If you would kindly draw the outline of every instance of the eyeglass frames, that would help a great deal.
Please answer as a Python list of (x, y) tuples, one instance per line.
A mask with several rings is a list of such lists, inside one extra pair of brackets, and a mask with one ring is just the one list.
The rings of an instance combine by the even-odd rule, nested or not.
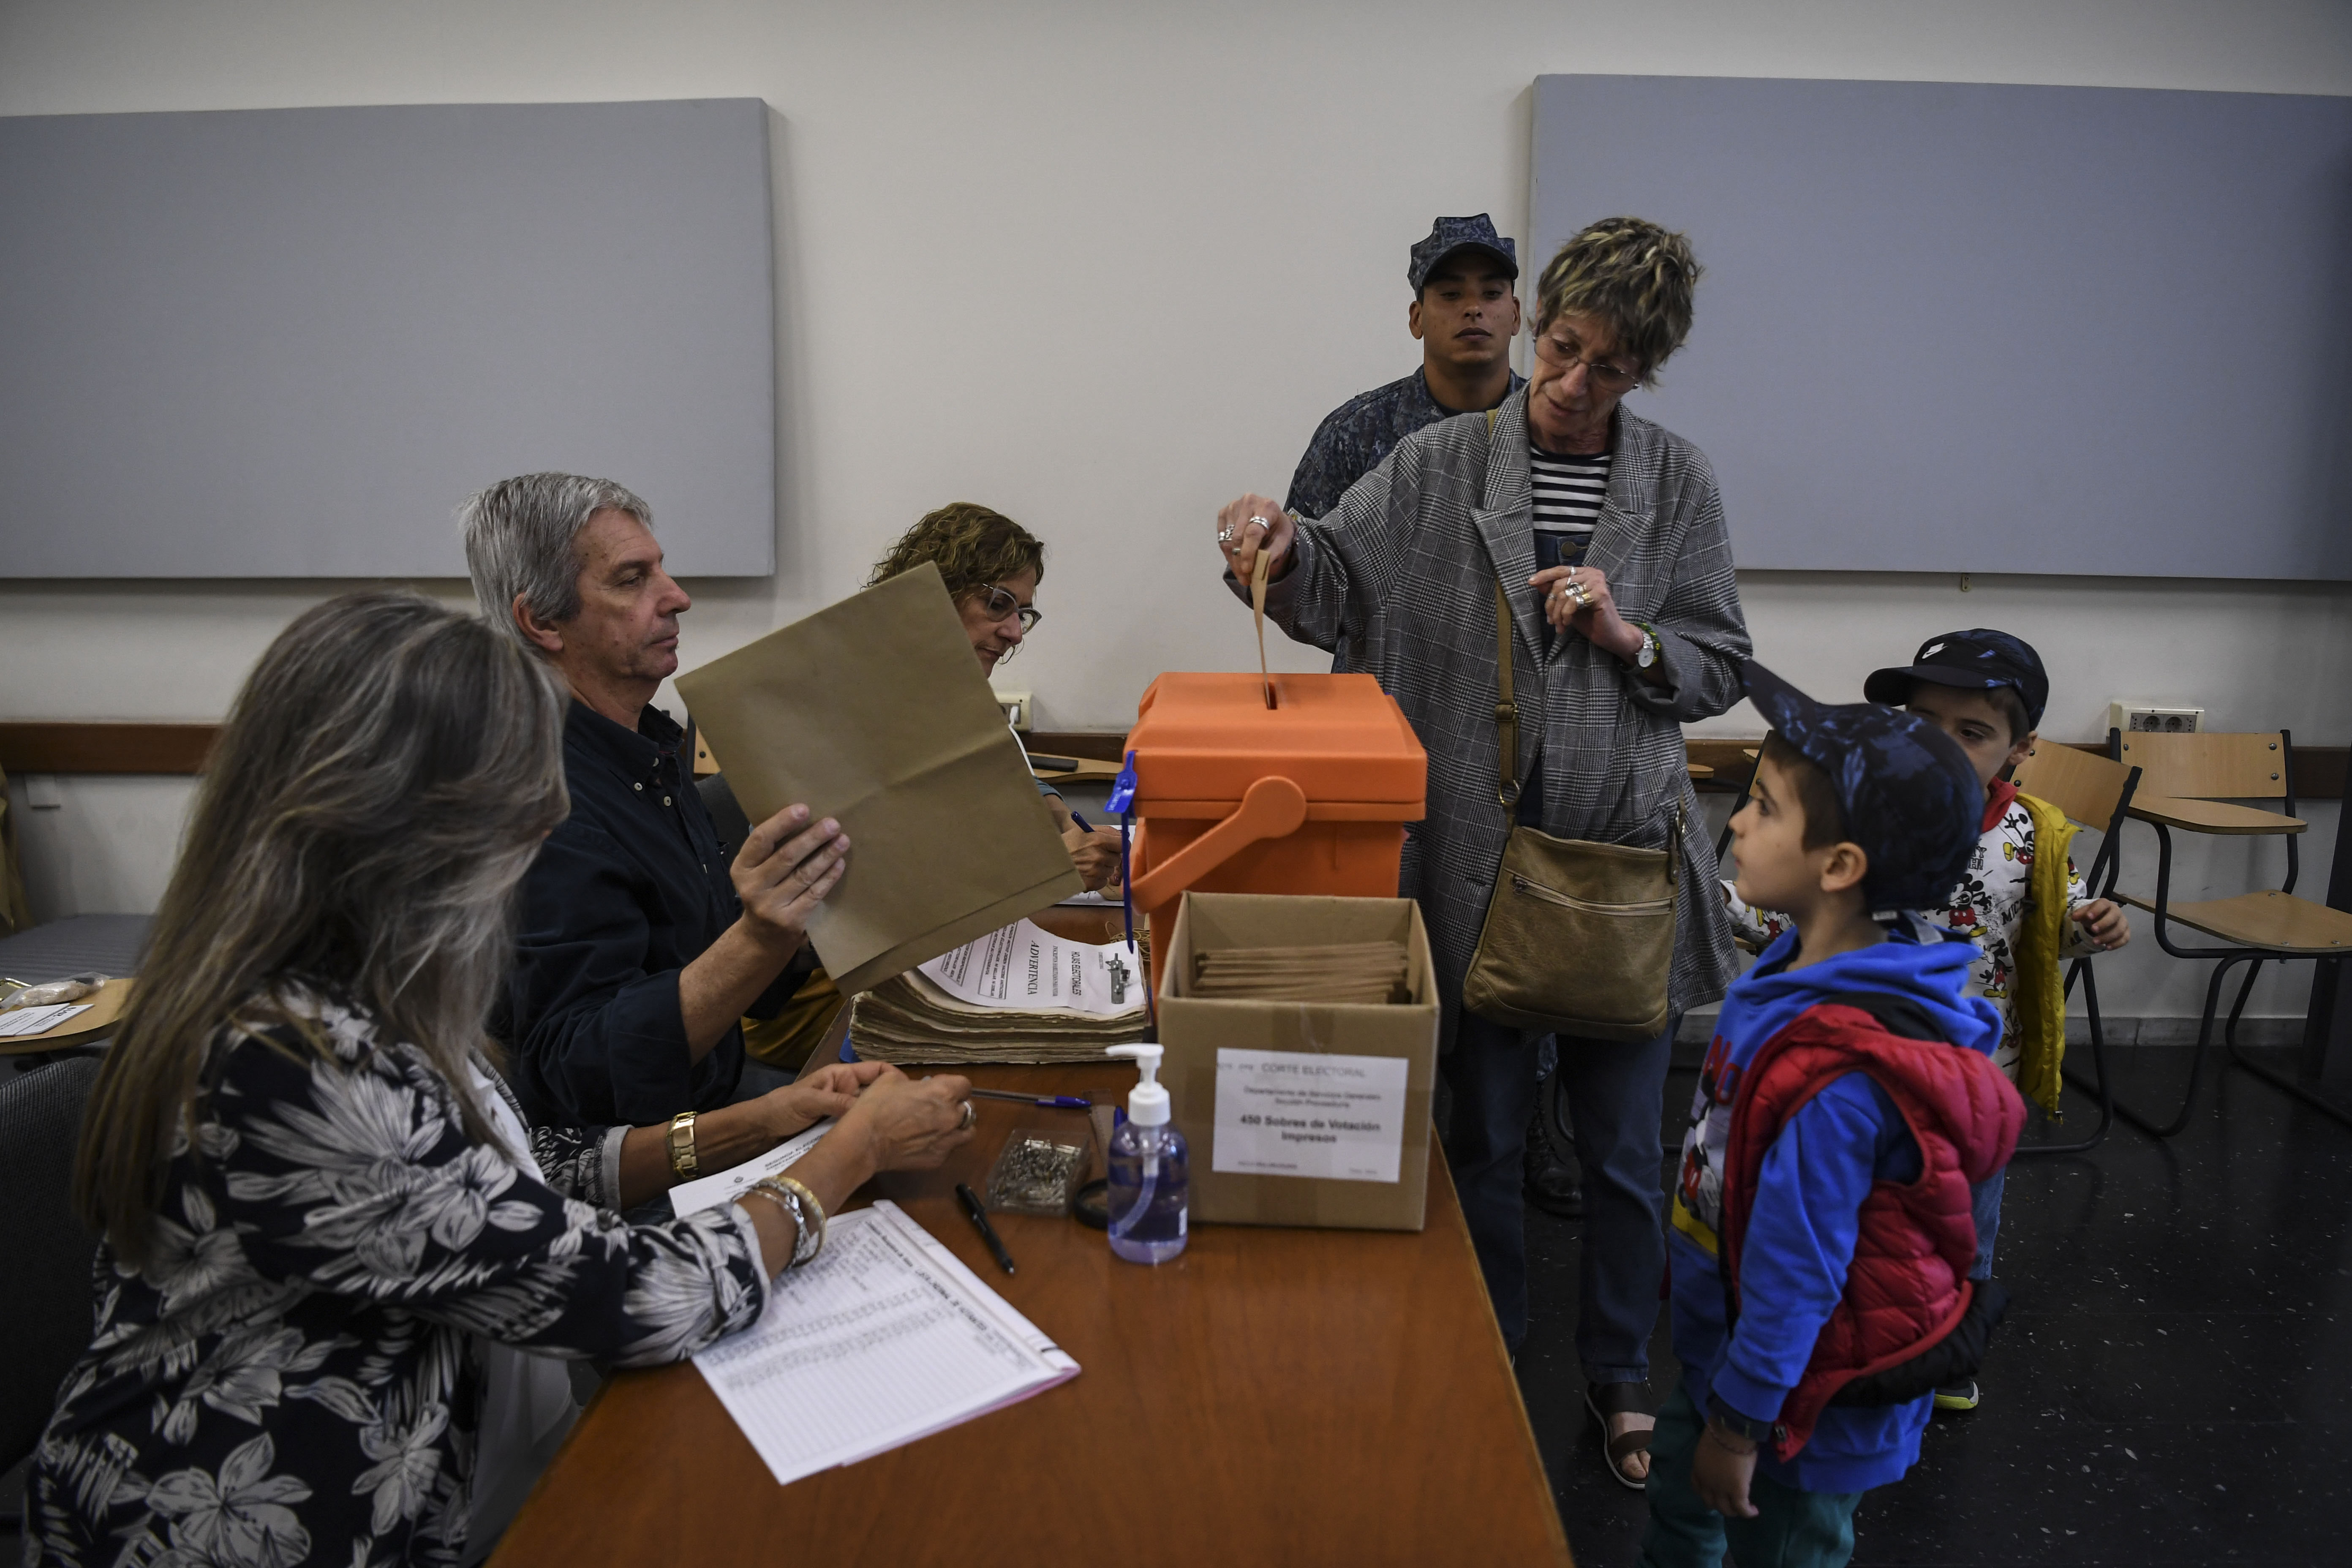
[(1042, 613), (1033, 606), (1023, 606), (1010, 592), (999, 584), (990, 584), (978, 591), (977, 595), (990, 621), (999, 622), (1017, 616), (1022, 631), (1024, 636), (1034, 628), (1042, 618)]
[(1572, 352), (1569, 344), (1548, 333), (1537, 335), (1534, 344), (1535, 351), (1542, 359), (1565, 370), (1571, 370), (1578, 364), (1584, 365), (1593, 384), (1603, 391), (1620, 392), (1629, 389), (1640, 380), (1639, 373), (1606, 362), (1580, 355)]

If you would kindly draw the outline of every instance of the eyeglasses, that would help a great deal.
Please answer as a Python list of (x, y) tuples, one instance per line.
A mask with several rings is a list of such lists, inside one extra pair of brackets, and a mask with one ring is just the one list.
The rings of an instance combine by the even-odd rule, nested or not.
[(1588, 370), (1590, 379), (1596, 387), (1616, 393), (1629, 389), (1640, 380), (1639, 373), (1605, 362), (1578, 355), (1568, 343), (1548, 333), (1536, 337), (1534, 347), (1538, 357), (1568, 372), (1580, 363)]
[(1034, 607), (1021, 605), (1013, 595), (1001, 585), (990, 584), (977, 592), (989, 620), (1000, 622), (1017, 616), (1024, 636), (1033, 630), (1042, 618), (1042, 613)]

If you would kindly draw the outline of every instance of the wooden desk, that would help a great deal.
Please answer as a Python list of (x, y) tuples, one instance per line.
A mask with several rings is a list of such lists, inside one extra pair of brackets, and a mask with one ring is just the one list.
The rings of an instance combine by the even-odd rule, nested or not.
[(89, 1010), (78, 1015), (47, 1032), (37, 1035), (0, 1038), (0, 1057), (37, 1054), (74, 1048), (106, 1035), (114, 1027), (130, 995), (133, 982), (127, 977), (109, 980), (95, 995), (85, 999)]
[(2243, 806), (2223, 801), (2136, 795), (2126, 814), (2138, 820), (2204, 834), (2231, 836), (2294, 835), (2306, 831), (2306, 822), (2277, 812)]
[[(494, 1566), (627, 1564), (1069, 1564), (1098, 1560), (1198, 1568), (1385, 1563), (1569, 1563), (1570, 1555), (1442, 1158), (1431, 1160), (1427, 1228), (1417, 1234), (1199, 1226), (1181, 1259), (1154, 1269), (1114, 1259), (1102, 1235), (1067, 1220), (1003, 1215), (995, 1222), (1021, 1272), (1005, 1278), (954, 1204), (954, 1181), (978, 1185), (1014, 1125), (1084, 1115), (978, 1100), (979, 1132), (940, 1173), (885, 1176), (876, 1184), (1076, 1358), (1084, 1371), (1073, 1382), (891, 1453), (779, 1488), (692, 1365), (620, 1374), (604, 1388), (497, 1550)], [(1006, 1067), (974, 1071), (984, 1086), (1118, 1096), (1135, 1078), (1125, 1067)]]

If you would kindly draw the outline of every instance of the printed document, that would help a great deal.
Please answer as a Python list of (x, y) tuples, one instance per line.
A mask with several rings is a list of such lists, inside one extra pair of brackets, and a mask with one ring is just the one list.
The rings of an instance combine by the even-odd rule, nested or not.
[(90, 1010), (91, 1004), (59, 1004), (50, 1005), (22, 1008), (0, 1013), (0, 1038), (27, 1037), (46, 1033)]
[(668, 1194), (675, 1214), (680, 1216), (729, 1202), (760, 1180), (778, 1174), (810, 1151), (832, 1128), (834, 1121), (827, 1118), (760, 1156), (709, 1176), (701, 1177), (674, 1186)]
[(895, 1205), (885, 1200), (832, 1219), (823, 1253), (774, 1282), (766, 1310), (755, 1325), (696, 1354), (695, 1363), (781, 1485), (878, 1454), (1022, 1399), (1076, 1376), (1080, 1367)]
[(1097, 946), (1055, 937), (1024, 919), (919, 966), (921, 973), (960, 1000), (985, 1007), (1029, 1011), (1064, 1009), (1101, 1016), (1141, 1012), (1145, 1005), (1145, 984), (1139, 957), (1122, 941)]
[(1404, 1058), (1218, 1048), (1213, 1170), (1219, 1172), (1396, 1183), (1400, 1179), (1409, 1063)]

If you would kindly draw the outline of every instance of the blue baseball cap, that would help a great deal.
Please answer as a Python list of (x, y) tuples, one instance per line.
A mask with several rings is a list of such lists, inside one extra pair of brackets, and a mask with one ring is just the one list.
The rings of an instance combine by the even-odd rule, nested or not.
[(1999, 630), (1975, 628), (1933, 637), (1920, 646), (1911, 666), (1874, 670), (1864, 683), (1864, 695), (1867, 700), (1901, 707), (1908, 702), (1915, 684), (1924, 681), (1961, 689), (1989, 689), (2007, 685), (2017, 690), (2026, 710), (2029, 730), (2038, 730), (2048, 698), (2048, 677), (2036, 651), (2021, 639)]
[(1940, 905), (1963, 875), (1979, 839), (1986, 796), (1973, 766), (1958, 743), (1932, 724), (1900, 709), (1874, 702), (1840, 705), (1821, 704), (1753, 660), (1741, 668), (1748, 697), (1781, 737), (1827, 774), (1846, 817), (1847, 837), (1864, 850), (1870, 862), (1862, 889), (1872, 910), (1916, 910)]
[(1502, 262), (1509, 277), (1515, 279), (1519, 276), (1514, 241), (1499, 235), (1487, 214), (1483, 213), (1469, 216), (1435, 218), (1429, 236), (1412, 247), (1407, 278), (1416, 296), (1421, 292), (1431, 271), (1454, 252), (1467, 247), (1487, 250)]

